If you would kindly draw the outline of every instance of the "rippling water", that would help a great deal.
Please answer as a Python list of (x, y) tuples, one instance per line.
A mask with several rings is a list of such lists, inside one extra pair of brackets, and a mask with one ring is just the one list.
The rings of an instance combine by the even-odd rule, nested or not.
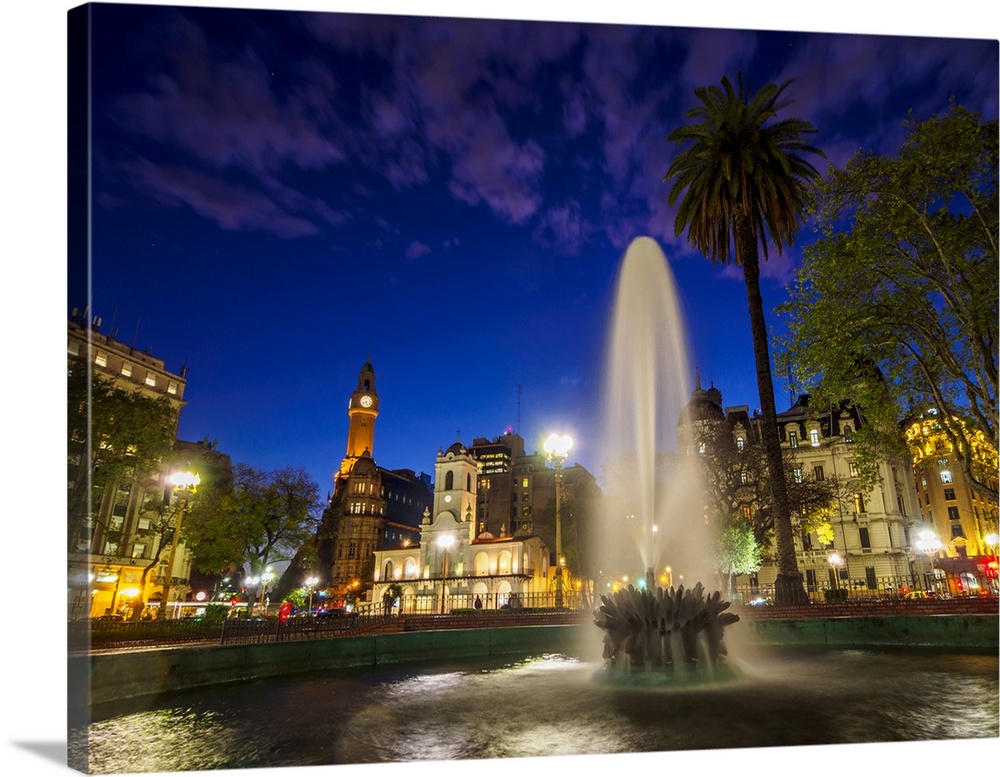
[(507, 664), (456, 664), (264, 681), (170, 696), (169, 700), (96, 711), (102, 718), (70, 732), (70, 747), (78, 757), (87, 751), (92, 773), (110, 773), (593, 754), (747, 747), (998, 737), (998, 656), (878, 651), (783, 652), (739, 665), (740, 678), (719, 686), (646, 688), (601, 681), (600, 666), (563, 655), (547, 655)]

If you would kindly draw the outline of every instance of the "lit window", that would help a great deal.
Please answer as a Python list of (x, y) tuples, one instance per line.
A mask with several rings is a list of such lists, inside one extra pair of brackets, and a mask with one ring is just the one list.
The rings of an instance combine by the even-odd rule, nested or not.
[(940, 478), (942, 483), (949, 483), (953, 482), (952, 480), (952, 476), (949, 470), (942, 470), (940, 473)]
[(855, 508), (857, 513), (865, 513), (865, 506), (863, 496), (860, 492), (855, 492), (854, 495)]
[(79, 354), (79, 343), (75, 341), (71, 341), (68, 345), (68, 353), (75, 356)]
[(819, 430), (814, 429), (810, 431), (810, 444), (813, 446), (820, 446), (820, 441)]
[(844, 430), (844, 438), (847, 443), (853, 443), (853, 430), (851, 426), (846, 426)]
[(937, 460), (937, 465), (941, 468), (947, 468), (948, 466), (948, 459), (946, 458), (941, 458)]
[(529, 479), (525, 476), (522, 480), (522, 487), (524, 488), (528, 488), (529, 484)]
[(95, 362), (98, 366), (103, 367), (107, 367), (107, 355), (99, 352), (95, 357)]
[(737, 448), (741, 453), (744, 449), (745, 445), (745, 441), (743, 437), (738, 437), (736, 443), (737, 441)]
[(741, 484), (746, 484), (748, 481), (748, 477), (746, 472), (745, 471), (741, 471), (740, 476)]
[(156, 386), (156, 379), (155, 375), (151, 373), (147, 373), (145, 380), (145, 384), (149, 386)]
[(706, 444), (703, 442), (698, 444), (698, 450), (699, 454), (704, 455), (706, 451)]
[(798, 440), (796, 432), (789, 432), (789, 441), (790, 447), (794, 448), (798, 448)]
[(749, 505), (743, 505), (742, 510), (744, 519), (748, 521), (751, 520), (751, 509)]
[(178, 385), (176, 381), (168, 381), (167, 393), (172, 395), (176, 394), (178, 389)]
[(794, 478), (794, 482), (798, 484), (803, 482), (802, 472), (802, 468), (796, 467), (793, 471)]
[(859, 474), (859, 469), (857, 463), (853, 461), (849, 463), (849, 471), (851, 477), (857, 477)]
[(126, 362), (127, 363), (123, 363), (121, 370), (121, 375), (125, 377), (131, 377), (132, 373), (132, 365)]
[(824, 481), (824, 470), (822, 465), (816, 465), (814, 468), (814, 479), (817, 481)]
[(947, 500), (956, 500), (955, 490), (952, 488), (945, 488), (944, 491), (944, 498)]

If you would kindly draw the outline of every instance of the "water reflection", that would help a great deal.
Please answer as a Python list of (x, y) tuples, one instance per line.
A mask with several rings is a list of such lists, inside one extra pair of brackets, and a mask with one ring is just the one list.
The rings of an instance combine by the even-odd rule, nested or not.
[(794, 745), (996, 737), (998, 728), (997, 657), (916, 652), (793, 652), (741, 665), (742, 679), (726, 685), (652, 690), (593, 681), (598, 665), (558, 654), (505, 664), (452, 664), (434, 669), (391, 669), (326, 677), (299, 677), (175, 695), (167, 704), (148, 703), (148, 708), (98, 711), (107, 716), (76, 732), (69, 745), (81, 754), (89, 746), (89, 768), (94, 774), (277, 766), (471, 759)]

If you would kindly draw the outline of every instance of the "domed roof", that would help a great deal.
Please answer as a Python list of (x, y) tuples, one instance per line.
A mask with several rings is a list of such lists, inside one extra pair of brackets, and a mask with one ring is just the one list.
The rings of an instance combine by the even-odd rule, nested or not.
[(451, 454), (456, 455), (460, 455), (466, 453), (466, 448), (460, 441), (456, 441), (445, 451), (445, 455)]
[(351, 475), (368, 475), (377, 474), (377, 466), (374, 461), (370, 456), (370, 452), (366, 449), (363, 454), (354, 464), (351, 471)]
[(696, 388), (692, 393), (690, 402), (680, 412), (679, 424), (688, 424), (707, 421), (725, 421), (725, 414), (721, 405), (722, 397), (721, 392), (712, 385), (708, 391), (701, 388), (700, 376), (696, 371)]

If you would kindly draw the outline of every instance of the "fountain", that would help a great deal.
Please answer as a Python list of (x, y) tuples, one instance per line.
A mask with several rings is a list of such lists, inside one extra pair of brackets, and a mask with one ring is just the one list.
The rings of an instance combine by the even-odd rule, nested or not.
[(614, 478), (620, 491), (604, 523), (607, 530), (601, 545), (611, 550), (604, 563), (612, 569), (639, 569), (645, 573), (639, 585), (626, 585), (600, 597), (603, 604), (594, 613), (596, 625), (604, 631), (604, 657), (607, 668), (633, 673), (643, 671), (675, 677), (700, 667), (712, 672), (725, 664), (724, 628), (738, 620), (718, 591), (707, 596), (701, 581), (692, 586), (658, 587), (656, 572), (669, 562), (670, 574), (690, 580), (710, 579), (710, 534), (699, 496), (699, 478), (681, 456), (669, 456), (676, 447), (677, 422), (691, 390), (683, 316), (673, 278), (662, 250), (652, 238), (639, 237), (630, 244), (624, 256), (617, 281), (607, 362), (605, 459), (620, 466)]

